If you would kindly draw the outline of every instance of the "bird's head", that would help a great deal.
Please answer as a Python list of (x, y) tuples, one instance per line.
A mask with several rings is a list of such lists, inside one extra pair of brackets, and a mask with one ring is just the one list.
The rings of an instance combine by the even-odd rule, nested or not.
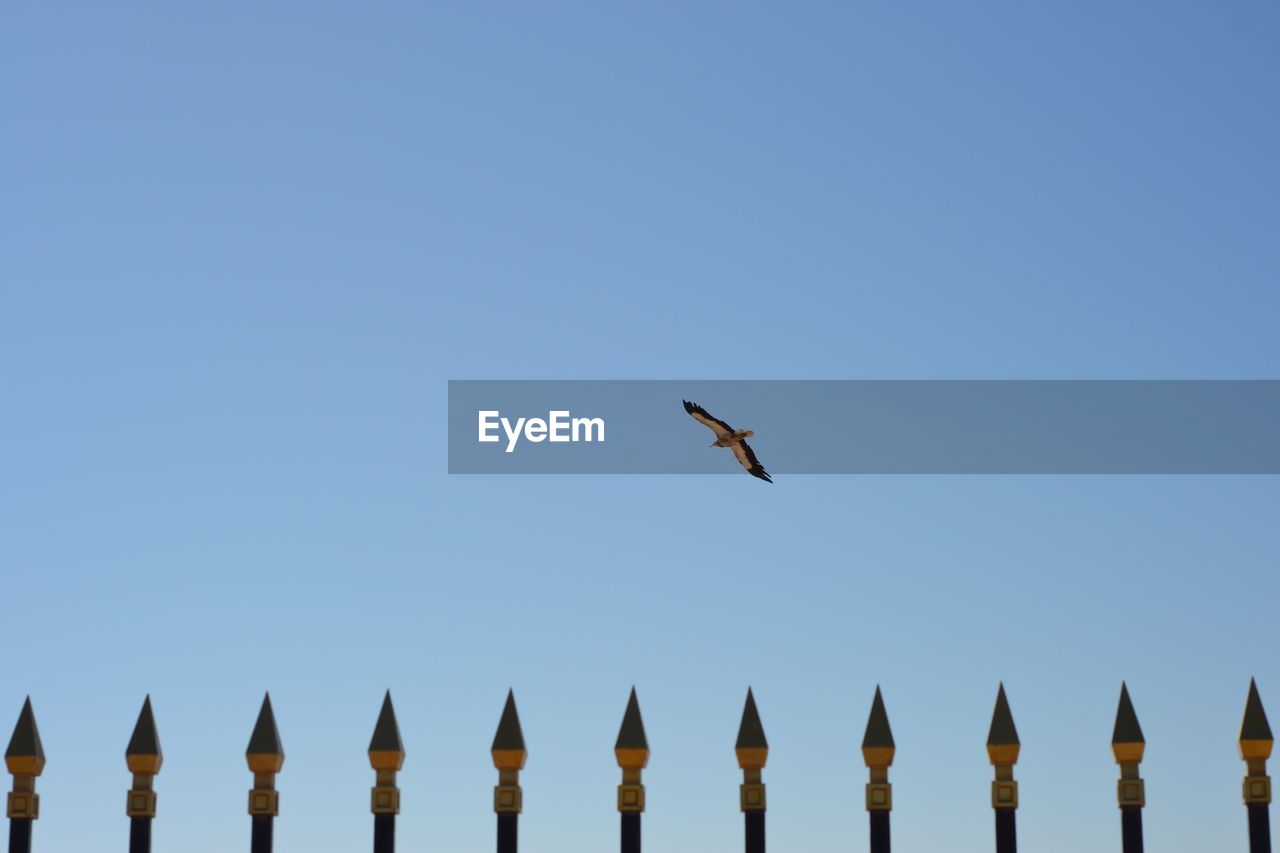
[(750, 430), (744, 430), (740, 433), (743, 439), (750, 438), (754, 436), (754, 431)]

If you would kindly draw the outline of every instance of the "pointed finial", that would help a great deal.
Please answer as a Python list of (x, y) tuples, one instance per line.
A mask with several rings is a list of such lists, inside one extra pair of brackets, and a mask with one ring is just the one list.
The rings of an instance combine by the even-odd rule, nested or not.
[(987, 742), (987, 748), (992, 765), (1009, 765), (1016, 764), (1020, 751), (1020, 742), (1003, 684), (1000, 684)]
[(1239, 737), (1239, 746), (1241, 757), (1246, 760), (1259, 760), (1264, 761), (1270, 758), (1274, 742), (1274, 738), (1254, 679), (1252, 678)]
[(126, 749), (126, 763), (134, 778), (133, 787), (128, 791), (126, 814), (132, 818), (139, 817), (154, 818), (156, 814), (156, 794), (153, 788), (153, 778), (164, 763), (149, 695), (145, 699), (130, 740)]
[(1145, 739), (1128, 691), (1126, 683), (1122, 682), (1122, 688), (1113, 731), (1112, 748), (1117, 763), (1138, 763), (1142, 761), (1145, 749)]
[(1270, 758), (1274, 744), (1274, 738), (1255, 682), (1252, 678), (1239, 737), (1239, 751), (1247, 766), (1247, 774), (1243, 781), (1244, 802), (1251, 808), (1269, 806), (1272, 798), (1270, 777), (1266, 774), (1266, 762)]
[(615, 753), (618, 764), (623, 768), (643, 769), (647, 765), (650, 751), (635, 689), (633, 686), (615, 746)]
[(880, 687), (877, 685), (862, 744), (862, 749), (865, 764), (869, 767), (888, 767), (892, 765), (896, 748)]
[(866, 787), (866, 808), (872, 812), (889, 812), (892, 808), (892, 787), (889, 782), (888, 769), (893, 763), (896, 747), (879, 685), (877, 685), (862, 744), (864, 762), (869, 770), (870, 780)]
[(995, 769), (995, 779), (992, 784), (992, 807), (998, 810), (1009, 810), (1018, 808), (1018, 785), (1013, 776), (1013, 769), (1020, 754), (1020, 742), (1002, 682), (999, 689), (987, 742), (987, 749), (990, 761)]
[(39, 817), (39, 796), (35, 791), (35, 781), (45, 767), (45, 756), (29, 695), (25, 702), (5, 753), (5, 758), (8, 770), (13, 776), (12, 792), (8, 795), (7, 816), (14, 820), (33, 820)]
[(1145, 805), (1145, 783), (1139, 772), (1139, 765), (1143, 758), (1145, 750), (1145, 739), (1127, 689), (1127, 684), (1123, 682), (1113, 731), (1112, 748), (1115, 759), (1120, 766), (1120, 779), (1117, 786), (1117, 803), (1122, 810), (1142, 809)]
[(35, 776), (40, 775), (45, 765), (45, 755), (29, 695), (25, 701), (7, 748), (5, 755), (6, 762), (9, 772), (14, 775)]
[(518, 783), (519, 772), (525, 765), (527, 752), (512, 689), (508, 695), (492, 746), (491, 753), (494, 765), (499, 772), (499, 782), (494, 791), (494, 811), (499, 814), (519, 814), (522, 809), (522, 790)]
[(738, 762), (745, 778), (740, 788), (740, 805), (743, 812), (762, 812), (766, 811), (765, 786), (762, 780), (762, 770), (766, 765), (769, 749), (752, 691), (749, 687), (735, 749)]
[(645, 789), (642, 783), (642, 771), (647, 765), (650, 755), (649, 748), (635, 688), (633, 686), (628, 702), (615, 746), (616, 761), (622, 770), (622, 783), (618, 788), (618, 810), (623, 813), (639, 813), (645, 810)]
[(749, 687), (735, 748), (740, 766), (744, 769), (759, 769), (764, 767), (768, 757), (768, 745), (752, 690)]
[(279, 795), (275, 787), (275, 776), (282, 768), (285, 757), (274, 715), (269, 693), (266, 693), (246, 752), (248, 767), (254, 774), (254, 788), (249, 791), (249, 813), (256, 817), (276, 817), (279, 812)]
[(510, 689), (491, 749), (493, 760), (496, 768), (500, 770), (508, 769), (517, 770), (524, 768), (527, 757), (527, 752), (516, 705), (514, 698), (513, 690)]
[(368, 750), (371, 766), (378, 771), (399, 771), (403, 766), (405, 754), (389, 689), (387, 690)]
[(136, 774), (153, 774), (158, 773), (163, 762), (163, 756), (159, 741), (149, 693), (145, 699), (126, 750), (126, 760), (129, 771)]
[(268, 692), (264, 698), (246, 753), (249, 769), (256, 774), (261, 773), (271, 774), (281, 772), (285, 757)]
[(376, 771), (376, 783), (371, 792), (371, 812), (376, 815), (397, 815), (400, 810), (400, 791), (396, 784), (396, 774), (404, 766), (405, 754), (389, 689), (387, 689), (369, 746), (368, 754), (372, 768)]

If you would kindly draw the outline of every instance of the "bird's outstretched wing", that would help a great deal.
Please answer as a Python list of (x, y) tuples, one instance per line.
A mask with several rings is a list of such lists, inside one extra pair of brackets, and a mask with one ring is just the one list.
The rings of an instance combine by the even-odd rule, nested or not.
[(732, 449), (735, 456), (742, 465), (750, 474), (767, 482), (772, 483), (771, 477), (765, 470), (748, 444), (744, 441), (732, 443)]
[(685, 410), (696, 420), (709, 428), (720, 438), (732, 435), (734, 431), (728, 424), (711, 416), (707, 411), (700, 406), (685, 400), (683, 402)]

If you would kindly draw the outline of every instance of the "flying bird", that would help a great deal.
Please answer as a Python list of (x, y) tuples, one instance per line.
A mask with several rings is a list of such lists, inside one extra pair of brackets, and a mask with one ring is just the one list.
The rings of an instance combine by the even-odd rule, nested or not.
[(695, 420), (711, 429), (716, 434), (716, 440), (710, 447), (730, 447), (739, 462), (749, 474), (772, 484), (772, 479), (758, 460), (750, 446), (746, 443), (746, 439), (754, 436), (753, 430), (735, 430), (726, 423), (710, 415), (705, 409), (698, 405), (685, 400), (683, 404), (685, 409)]

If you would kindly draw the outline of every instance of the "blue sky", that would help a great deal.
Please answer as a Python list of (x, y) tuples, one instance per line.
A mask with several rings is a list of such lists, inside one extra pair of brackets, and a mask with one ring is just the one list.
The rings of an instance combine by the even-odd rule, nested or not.
[(0, 689), (0, 724), (31, 693), (48, 753), (37, 848), (95, 853), (125, 848), (123, 749), (145, 693), (151, 692), (167, 762), (160, 776), (156, 848), (208, 853), (247, 846), (245, 747), (264, 689), (271, 689), (286, 750), (277, 849), (336, 853), (369, 845), (367, 745), (384, 689), (391, 687), (408, 751), (400, 832), (403, 849), (480, 850), (492, 847), (490, 742), (508, 685), (515, 688), (530, 749), (521, 842), (528, 853), (596, 853), (615, 844), (613, 737), (635, 683), (653, 747), (645, 835), (653, 850), (716, 853), (741, 849), (733, 742), (747, 684), (753, 685), (773, 750), (767, 773), (773, 848), (810, 853), (865, 848), (860, 732), (879, 682), (896, 734), (894, 839), (899, 850), (989, 851), (992, 834), (984, 740), (998, 680), (1004, 679), (1023, 740), (1021, 834), (1028, 849), (1067, 851), (1119, 848), (1109, 736), (1121, 679), (1127, 679), (1148, 740), (1147, 843), (1169, 852), (1245, 847), (1234, 740), (1250, 675), (1280, 708), (1275, 635), (1277, 483), (1273, 478), (794, 477), (769, 487), (745, 477), (467, 478), (446, 475), (446, 380), (460, 378), (1275, 378), (1280, 122), (1274, 103), (1280, 14), (1271, 4), (756, 4), (545, 5), (44, 3), (17, 0), (0, 12), (0, 542), (9, 662)]

